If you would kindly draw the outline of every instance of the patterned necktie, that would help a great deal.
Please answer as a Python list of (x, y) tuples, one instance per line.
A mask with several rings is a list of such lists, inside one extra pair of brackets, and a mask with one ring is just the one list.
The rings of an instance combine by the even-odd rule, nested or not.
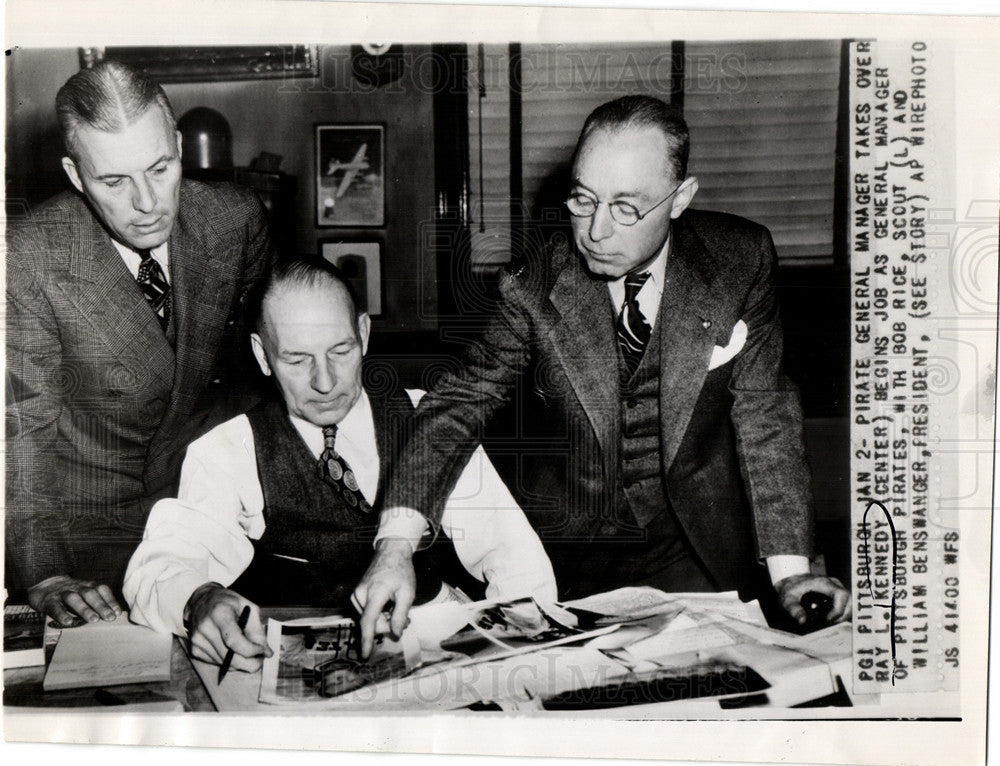
[(135, 251), (141, 257), (141, 261), (136, 278), (136, 281), (142, 290), (146, 299), (157, 316), (162, 327), (165, 332), (169, 323), (171, 311), (171, 295), (170, 286), (160, 265), (152, 256), (149, 249)]
[(350, 507), (359, 509), (364, 512), (371, 512), (371, 507), (362, 494), (354, 473), (343, 458), (339, 456), (334, 447), (337, 431), (337, 425), (323, 426), (324, 449), (317, 463), (317, 476), (336, 490)]
[(651, 328), (643, 316), (637, 301), (637, 295), (649, 277), (649, 271), (638, 274), (630, 273), (625, 277), (625, 297), (617, 323), (617, 335), (628, 377), (632, 376), (638, 366), (651, 334)]

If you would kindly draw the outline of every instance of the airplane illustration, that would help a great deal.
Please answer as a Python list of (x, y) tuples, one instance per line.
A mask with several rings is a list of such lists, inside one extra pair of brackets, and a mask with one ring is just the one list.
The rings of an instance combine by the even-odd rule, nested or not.
[(370, 164), (366, 156), (367, 148), (367, 143), (361, 145), (351, 161), (347, 163), (341, 162), (335, 159), (330, 159), (326, 173), (327, 176), (332, 176), (339, 171), (345, 171), (334, 196), (333, 201), (340, 199), (347, 191), (359, 172), (370, 168)]

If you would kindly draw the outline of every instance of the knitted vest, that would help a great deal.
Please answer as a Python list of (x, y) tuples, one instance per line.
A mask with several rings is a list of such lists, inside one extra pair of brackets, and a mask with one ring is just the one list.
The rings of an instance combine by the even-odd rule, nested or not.
[[(351, 613), (350, 596), (371, 562), (385, 472), (395, 459), (413, 406), (403, 391), (384, 399), (370, 397), (380, 464), (379, 491), (371, 512), (366, 513), (347, 505), (336, 491), (316, 476), (316, 459), (290, 420), (283, 402), (271, 400), (246, 413), (253, 432), (258, 474), (264, 498), (265, 533), (254, 543), (255, 555), (250, 566), (231, 587), (260, 605), (277, 606), (307, 605), (337, 608)], [(418, 601), (432, 597), (440, 587), (443, 572), (449, 581), (457, 580), (453, 570), (457, 562), (450, 541), (445, 538), (416, 556), (414, 562), (418, 578)]]

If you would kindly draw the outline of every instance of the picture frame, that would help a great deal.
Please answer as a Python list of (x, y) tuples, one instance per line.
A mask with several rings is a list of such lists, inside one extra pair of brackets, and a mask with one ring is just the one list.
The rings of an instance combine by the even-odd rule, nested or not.
[(341, 227), (382, 227), (385, 222), (385, 185), (384, 181), (385, 131), (383, 124), (315, 124), (315, 186), (316, 224), (318, 228)]
[(103, 61), (116, 61), (139, 69), (160, 83), (214, 82), (282, 78), (319, 77), (318, 45), (274, 45), (240, 46), (225, 45), (221, 46), (143, 46), (87, 47), (79, 49), (80, 69), (92, 68)]
[(372, 317), (384, 317), (384, 293), (382, 275), (382, 241), (369, 239), (367, 240), (324, 240), (319, 243), (320, 255), (341, 270), (346, 280), (354, 289), (362, 309)]

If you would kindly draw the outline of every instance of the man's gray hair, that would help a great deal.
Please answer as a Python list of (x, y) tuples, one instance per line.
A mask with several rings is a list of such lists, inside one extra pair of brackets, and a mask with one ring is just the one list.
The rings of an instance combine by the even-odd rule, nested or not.
[(177, 125), (171, 104), (161, 86), (136, 69), (114, 61), (105, 61), (90, 69), (84, 69), (71, 77), (58, 92), (55, 101), (57, 116), (66, 152), (74, 160), (78, 159), (77, 132), (82, 124), (104, 132), (119, 132), (141, 117), (155, 104), (161, 107), (172, 129)]
[(264, 325), (264, 306), (267, 299), (283, 288), (312, 288), (324, 284), (331, 284), (342, 289), (348, 300), (351, 312), (358, 318), (364, 312), (353, 287), (339, 268), (320, 256), (316, 255), (300, 255), (279, 260), (265, 275), (249, 298), (250, 314), (257, 332), (261, 332)]
[(590, 113), (582, 129), (574, 154), (574, 162), (586, 138), (597, 129), (618, 130), (629, 127), (654, 127), (660, 130), (668, 142), (670, 154), (667, 158), (679, 182), (686, 177), (690, 142), (688, 128), (680, 108), (654, 97), (643, 95), (629, 95), (603, 104)]

